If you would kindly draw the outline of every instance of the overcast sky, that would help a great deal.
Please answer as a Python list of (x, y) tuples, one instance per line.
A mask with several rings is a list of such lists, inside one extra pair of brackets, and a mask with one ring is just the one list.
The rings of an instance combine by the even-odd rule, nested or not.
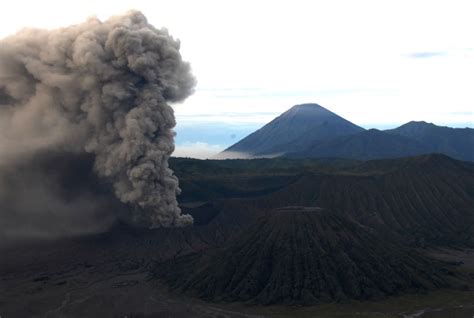
[(102, 19), (133, 9), (141, 10), (156, 27), (167, 27), (172, 35), (182, 41), (182, 54), (191, 64), (198, 81), (196, 93), (182, 104), (175, 106), (178, 124), (177, 131), (178, 154), (202, 157), (219, 151), (261, 126), (295, 104), (306, 102), (315, 102), (357, 124), (367, 128), (391, 128), (412, 120), (423, 120), (437, 124), (461, 127), (474, 127), (474, 1), (333, 1), (204, 1), (153, 1), (149, 0), (115, 1), (84, 0), (78, 1), (16, 1), (3, 1), (0, 12), (0, 38), (26, 27), (54, 28), (81, 22), (87, 17), (95, 15)]

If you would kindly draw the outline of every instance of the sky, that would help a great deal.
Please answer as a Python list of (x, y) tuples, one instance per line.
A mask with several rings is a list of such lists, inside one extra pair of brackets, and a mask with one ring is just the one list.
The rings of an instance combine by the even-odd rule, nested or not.
[(79, 23), (92, 15), (102, 19), (134, 9), (142, 11), (154, 26), (167, 28), (174, 37), (180, 39), (183, 58), (190, 62), (198, 82), (195, 94), (182, 103), (173, 105), (177, 118), (175, 155), (207, 158), (219, 152), (260, 127), (294, 105), (307, 102), (317, 103), (362, 127), (384, 129), (398, 126), (412, 120), (422, 120), (440, 125), (456, 127), (474, 127), (474, 18), (474, 2), (450, 0), (442, 1), (364, 1), (310, 1), (217, 0), (181, 1), (120, 0), (110, 1), (85, 0), (77, 1), (34, 1), (17, 0), (2, 2), (0, 13), (0, 39), (25, 27), (54, 28)]

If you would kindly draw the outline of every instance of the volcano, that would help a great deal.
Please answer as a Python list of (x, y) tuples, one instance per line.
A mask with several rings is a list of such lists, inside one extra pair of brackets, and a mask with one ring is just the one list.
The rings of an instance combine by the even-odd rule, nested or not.
[(401, 247), (383, 240), (378, 237), (369, 229), (344, 217), (335, 211), (316, 207), (289, 206), (271, 210), (264, 213), (256, 223), (220, 249), (201, 254), (182, 257), (165, 263), (157, 267), (153, 273), (181, 292), (188, 292), (201, 298), (213, 301), (240, 301), (258, 304), (311, 304), (334, 301), (340, 302), (350, 299), (366, 300), (409, 291), (418, 291), (447, 285), (444, 275), (432, 262)]
[(280, 155), (285, 153), (303, 151), (316, 142), (327, 140), (339, 136), (348, 135), (365, 130), (321, 106), (317, 104), (301, 104), (293, 107), (261, 128), (224, 151), (223, 156), (227, 153), (240, 153), (253, 156), (261, 156)]
[(366, 130), (354, 124), (317, 104), (301, 104), (293, 107), (261, 128), (230, 147), (216, 157), (221, 158), (283, 157), (296, 158), (336, 158), (366, 160), (396, 158), (434, 153), (441, 153), (459, 160), (474, 161), (474, 128), (454, 128), (438, 126), (431, 123), (413, 121), (394, 129), (384, 130), (370, 129)]

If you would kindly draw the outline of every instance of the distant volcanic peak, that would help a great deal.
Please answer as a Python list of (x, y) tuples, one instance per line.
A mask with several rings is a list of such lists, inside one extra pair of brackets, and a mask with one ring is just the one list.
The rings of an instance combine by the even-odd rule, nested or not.
[(337, 158), (365, 160), (402, 157), (430, 153), (444, 153), (454, 158), (466, 161), (474, 161), (474, 128), (453, 128), (441, 126), (423, 121), (411, 121), (394, 129), (382, 130), (372, 129), (366, 130), (345, 119), (316, 103), (303, 103), (292, 107), (258, 130), (226, 149), (222, 155), (232, 157), (234, 152), (245, 158), (266, 157), (277, 157), (284, 156), (294, 158)]
[(459, 130), (459, 128), (454, 128), (446, 126), (440, 126), (430, 122), (422, 121), (410, 121), (398, 127), (393, 129), (387, 130), (389, 132), (402, 132), (400, 133), (407, 132), (432, 132), (438, 130), (444, 131), (449, 130), (453, 131), (455, 130)]
[[(433, 123), (424, 121), (411, 121), (396, 128), (386, 131), (391, 132), (407, 133), (436, 134), (441, 134), (436, 136), (439, 138), (445, 138), (451, 133), (463, 133), (474, 134), (474, 128), (464, 127), (465, 128), (457, 127), (458, 128), (441, 125), (437, 125)], [(421, 136), (414, 135), (411, 137), (419, 137)]]
[(364, 130), (364, 129), (348, 121), (334, 113), (317, 104), (301, 104), (294, 106), (261, 128), (225, 150), (226, 153), (235, 152), (249, 154), (256, 156), (282, 155), (286, 153), (300, 151), (306, 149), (313, 144), (320, 141), (331, 139), (338, 136), (356, 133)]
[(395, 130), (406, 129), (418, 129), (437, 128), (445, 128), (447, 127), (438, 126), (432, 123), (430, 123), (423, 121), (411, 121), (409, 122), (404, 124), (395, 129)]
[(304, 104), (299, 104), (292, 107), (287, 111), (297, 112), (314, 111), (326, 111), (324, 112), (333, 113), (328, 110), (320, 105), (315, 103), (306, 103)]
[(406, 125), (425, 125), (436, 126), (432, 123), (429, 123), (425, 121), (411, 121), (405, 124)]
[(311, 126), (314, 128), (318, 128), (319, 126), (326, 125), (332, 126), (337, 125), (349, 125), (356, 129), (353, 131), (362, 131), (364, 128), (359, 127), (336, 114), (330, 111), (325, 108), (315, 104), (305, 104), (303, 105), (298, 105), (285, 112), (281, 117), (290, 119), (297, 120), (296, 124), (302, 124), (306, 123), (308, 127)]
[(334, 118), (338, 118), (343, 119), (343, 118), (323, 107), (318, 104), (312, 103), (308, 103), (306, 104), (302, 104), (296, 105), (291, 108), (282, 114), (281, 117), (290, 116), (308, 116), (312, 119)]
[(312, 108), (319, 108), (326, 109), (320, 105), (316, 103), (302, 103), (304, 104), (299, 104), (295, 105), (292, 107), (293, 109)]
[(432, 123), (420, 122), (412, 121), (394, 129), (384, 131), (390, 134), (404, 136), (422, 143), (426, 150), (425, 153), (433, 152), (442, 153), (454, 158), (466, 161), (474, 161), (474, 129), (470, 128), (454, 128), (443, 126), (438, 126)]

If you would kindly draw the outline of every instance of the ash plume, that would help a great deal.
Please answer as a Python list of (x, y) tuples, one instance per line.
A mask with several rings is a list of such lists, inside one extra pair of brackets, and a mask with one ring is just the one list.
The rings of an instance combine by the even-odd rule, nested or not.
[[(34, 158), (39, 154), (56, 153), (72, 154), (78, 158), (85, 154), (92, 155), (94, 174), (101, 180), (111, 185), (116, 198), (133, 208), (132, 219), (137, 223), (150, 227), (173, 226), (184, 226), (192, 223), (192, 216), (182, 215), (175, 196), (180, 192), (177, 179), (168, 166), (168, 159), (174, 148), (174, 112), (168, 103), (182, 101), (193, 92), (195, 80), (191, 73), (189, 64), (183, 61), (179, 52), (180, 43), (169, 35), (167, 29), (158, 29), (149, 24), (141, 12), (133, 11), (121, 16), (113, 17), (103, 22), (93, 17), (84, 23), (56, 30), (25, 29), (0, 41), (0, 171), (10, 171), (35, 162)], [(3, 187), (0, 191), (0, 197), (8, 197)], [(41, 173), (42, 177), (48, 178), (48, 173)], [(1, 218), (9, 218), (4, 211)]]

